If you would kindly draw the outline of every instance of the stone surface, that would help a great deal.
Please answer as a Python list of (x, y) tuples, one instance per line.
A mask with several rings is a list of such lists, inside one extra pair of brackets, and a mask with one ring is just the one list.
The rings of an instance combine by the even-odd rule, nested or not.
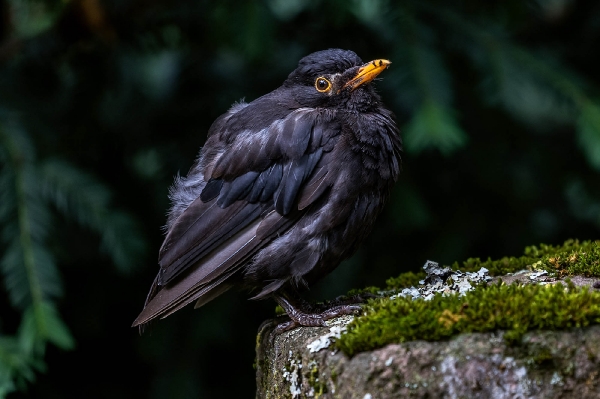
[[(600, 325), (562, 331), (534, 331), (527, 333), (517, 345), (509, 346), (503, 338), (504, 332), (463, 334), (446, 341), (433, 342), (417, 341), (389, 345), (376, 350), (360, 353), (351, 358), (333, 349), (333, 343), (345, 330), (352, 317), (346, 316), (328, 322), (328, 327), (301, 327), (278, 335), (272, 334), (277, 321), (272, 319), (261, 326), (257, 340), (257, 399), (304, 398), (382, 399), (387, 398), (473, 398), (477, 399), (540, 398), (600, 398)], [(399, 296), (428, 299), (436, 293), (461, 295), (477, 283), (501, 280), (506, 283), (535, 284), (555, 284), (564, 280), (549, 276), (547, 272), (525, 270), (502, 277), (490, 278), (484, 268), (476, 273), (462, 273), (439, 267), (435, 262), (428, 262), (425, 267), (428, 276), (416, 287), (392, 293), (392, 297)], [(575, 286), (598, 286), (598, 279), (577, 276), (569, 278)]]
[[(260, 329), (257, 350), (257, 399), (286, 398), (373, 398), (496, 398), (600, 398), (600, 326), (564, 331), (537, 331), (526, 334), (520, 345), (512, 347), (506, 345), (501, 333), (464, 334), (448, 341), (434, 342), (417, 341), (390, 345), (374, 351), (361, 353), (351, 358), (329, 348), (310, 350), (325, 336), (332, 336), (331, 327), (298, 328), (275, 337), (271, 335), (274, 323), (265, 323)], [(341, 318), (333, 321), (334, 331), (344, 326), (351, 318)]]

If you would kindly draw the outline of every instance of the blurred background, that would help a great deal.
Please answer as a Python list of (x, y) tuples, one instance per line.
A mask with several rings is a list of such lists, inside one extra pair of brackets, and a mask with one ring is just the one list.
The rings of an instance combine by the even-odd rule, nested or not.
[(323, 0), (204, 1), (195, 0), (0, 0), (0, 383), (0, 397), (87, 398), (253, 398), (255, 334), (261, 322), (274, 315), (274, 301), (249, 302), (245, 293), (230, 292), (198, 311), (187, 308), (161, 322), (143, 336), (129, 326), (140, 310), (158, 267), (156, 261), (168, 204), (167, 193), (174, 176), (188, 171), (213, 120), (241, 98), (250, 101), (278, 87), (305, 54), (334, 46), (355, 51), (364, 61), (386, 57), (394, 62), (376, 85), (386, 104), (396, 113), (405, 144), (403, 174), (375, 231), (359, 251), (307, 295), (314, 299), (334, 298), (352, 288), (384, 284), (385, 278), (420, 268), (428, 258), (446, 264), (472, 257), (520, 256), (526, 245), (562, 243), (567, 238), (600, 239), (600, 3), (596, 1), (554, 0), (453, 1)]

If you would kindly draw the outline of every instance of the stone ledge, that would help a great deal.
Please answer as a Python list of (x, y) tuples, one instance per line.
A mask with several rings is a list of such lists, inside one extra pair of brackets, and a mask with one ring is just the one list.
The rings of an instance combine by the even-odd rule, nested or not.
[(272, 337), (273, 321), (265, 323), (260, 329), (257, 344), (257, 399), (289, 398), (342, 398), (346, 399), (409, 398), (600, 398), (600, 326), (562, 331), (534, 331), (526, 334), (519, 345), (511, 347), (505, 343), (502, 332), (464, 334), (447, 341), (435, 342), (417, 341), (389, 345), (373, 351), (360, 353), (351, 358), (340, 352), (327, 348), (316, 351), (321, 345), (315, 342), (333, 334), (348, 322), (350, 318), (341, 318), (332, 321), (333, 332), (327, 327), (309, 328), (303, 327)]

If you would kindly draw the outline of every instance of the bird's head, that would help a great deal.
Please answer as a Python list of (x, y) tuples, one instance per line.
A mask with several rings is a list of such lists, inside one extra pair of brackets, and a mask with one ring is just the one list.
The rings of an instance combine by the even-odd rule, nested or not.
[(301, 59), (298, 66), (288, 77), (283, 86), (291, 90), (295, 100), (303, 106), (312, 108), (321, 107), (345, 106), (351, 108), (369, 106), (377, 96), (370, 82), (389, 66), (390, 61), (383, 59), (379, 59), (364, 63), (353, 51), (337, 49), (331, 49), (313, 53)]

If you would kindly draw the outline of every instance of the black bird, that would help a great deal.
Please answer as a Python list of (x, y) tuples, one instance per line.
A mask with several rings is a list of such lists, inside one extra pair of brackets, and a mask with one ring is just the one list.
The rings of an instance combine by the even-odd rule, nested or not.
[(157, 318), (163, 318), (195, 301), (198, 308), (234, 286), (251, 289), (257, 299), (272, 297), (281, 305), (291, 319), (285, 329), (298, 325), (316, 326), (337, 315), (357, 311), (357, 306), (339, 305), (319, 313), (312, 313), (296, 295), (299, 290), (330, 272), (353, 253), (371, 230), (399, 174), (401, 165), (401, 141), (393, 114), (385, 108), (371, 83), (391, 63), (383, 58), (365, 63), (352, 51), (331, 49), (311, 54), (301, 59), (297, 67), (279, 88), (249, 103), (236, 103), (210, 127), (206, 144), (186, 177), (177, 177), (170, 193), (172, 204), (168, 217), (166, 237), (159, 253), (160, 270), (152, 285), (143, 310), (132, 326), (141, 326)]

